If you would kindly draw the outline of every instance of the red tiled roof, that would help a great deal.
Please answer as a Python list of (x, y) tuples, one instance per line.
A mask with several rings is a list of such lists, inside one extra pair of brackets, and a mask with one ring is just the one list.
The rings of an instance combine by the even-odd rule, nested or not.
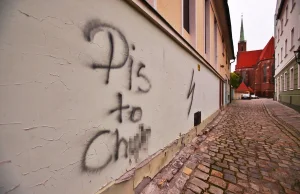
[(250, 93), (254, 93), (253, 89), (250, 87), (248, 87), (248, 89)]
[(244, 82), (242, 82), (236, 90), (236, 92), (242, 93), (245, 92), (249, 92), (249, 88), (246, 86)]
[(264, 48), (259, 58), (259, 60), (269, 59), (275, 57), (273, 56), (275, 52), (274, 47), (274, 37), (271, 37), (271, 38), (267, 44)]
[(237, 59), (236, 69), (246, 68), (250, 68), (254, 65), (259, 61), (259, 58), (262, 52), (262, 50), (256, 50), (252, 51), (246, 51), (238, 52)]

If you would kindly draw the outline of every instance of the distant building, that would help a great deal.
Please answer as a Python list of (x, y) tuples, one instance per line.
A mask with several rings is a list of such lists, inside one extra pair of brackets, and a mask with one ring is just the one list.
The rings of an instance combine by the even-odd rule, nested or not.
[(296, 62), (294, 52), (300, 45), (300, 1), (294, 0), (277, 0), (277, 4), (276, 8), (274, 25), (275, 39), (275, 54), (276, 52), (275, 67), (276, 95), (276, 100), (288, 105), (300, 111), (300, 66)]
[(250, 94), (254, 92), (252, 88), (251, 87), (247, 87), (244, 82), (242, 82), (237, 89), (234, 90), (234, 94), (233, 99), (241, 99), (242, 94)]
[(274, 81), (273, 77), (274, 73), (273, 68), (274, 70), (274, 38), (272, 37), (263, 49), (259, 50), (247, 51), (247, 43), (244, 37), (243, 18), (242, 18), (241, 22), (240, 39), (238, 45), (237, 61), (236, 68), (235, 72), (241, 76), (242, 76), (242, 82), (248, 87), (252, 89), (254, 94), (261, 97), (273, 97), (274, 89)]

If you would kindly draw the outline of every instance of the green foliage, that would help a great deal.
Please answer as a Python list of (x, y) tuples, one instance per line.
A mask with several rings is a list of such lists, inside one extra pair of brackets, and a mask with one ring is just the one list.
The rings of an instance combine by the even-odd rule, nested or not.
[(238, 87), (240, 84), (242, 80), (240, 76), (237, 74), (233, 72), (231, 73), (230, 74), (230, 83), (232, 87), (233, 85), (233, 88), (238, 88)]

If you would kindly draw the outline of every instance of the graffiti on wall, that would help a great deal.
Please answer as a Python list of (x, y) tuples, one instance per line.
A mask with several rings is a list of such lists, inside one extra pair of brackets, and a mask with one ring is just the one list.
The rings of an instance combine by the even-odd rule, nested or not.
[[(139, 129), (137, 133), (127, 139), (120, 137), (118, 128), (114, 131), (108, 130), (99, 130), (88, 142), (83, 153), (81, 167), (82, 171), (92, 173), (101, 171), (112, 162), (116, 161), (120, 158), (118, 157), (129, 158), (133, 157), (137, 163), (139, 157), (139, 153), (143, 147), (147, 149), (148, 143), (148, 139), (151, 133), (151, 127), (146, 128), (142, 121), (143, 111), (141, 106), (131, 105), (124, 102), (124, 95), (118, 91), (116, 97), (117, 102), (116, 106), (109, 110), (107, 110), (109, 116), (115, 116), (118, 123), (123, 123), (123, 115), (126, 111), (129, 115), (128, 121), (134, 123), (139, 123)], [(144, 71), (146, 70), (146, 66), (142, 61), (135, 63), (134, 59), (130, 52), (135, 50), (136, 48), (134, 44), (129, 45), (128, 41), (122, 32), (114, 26), (94, 19), (87, 22), (83, 30), (84, 39), (91, 44), (98, 33), (104, 34), (108, 43), (108, 51), (106, 60), (94, 61), (88, 65), (93, 71), (97, 69), (106, 71), (106, 76), (104, 82), (104, 84), (108, 86), (110, 82), (110, 76), (116, 69), (128, 68), (128, 85), (127, 90), (133, 92), (145, 95), (150, 92), (152, 86), (151, 81)], [(112, 142), (114, 149), (106, 156), (101, 156), (104, 158), (104, 162), (96, 167), (87, 165), (87, 158), (88, 152), (92, 144), (96, 141), (102, 141), (100, 140), (106, 136), (115, 137)], [(188, 117), (192, 106), (195, 88), (194, 75), (194, 69), (192, 72), (192, 77), (187, 95), (187, 99), (190, 99), (188, 111)], [(142, 86), (138, 84), (134, 90), (133, 88), (133, 81), (136, 79), (141, 79), (144, 83)], [(117, 40), (121, 41), (121, 45), (116, 46)], [(121, 51), (122, 54), (117, 57), (116, 56)], [(133, 68), (136, 64), (137, 68)], [(132, 71), (136, 69), (136, 72)], [(118, 53), (116, 51), (118, 48)]]
[[(102, 22), (99, 20), (90, 20), (84, 27), (83, 33), (85, 40), (91, 43), (98, 32), (106, 34), (109, 44), (109, 50), (107, 63), (98, 61), (88, 65), (92, 70), (101, 69), (106, 71), (105, 85), (109, 85), (110, 81), (110, 76), (113, 70), (120, 69), (128, 65), (128, 91), (133, 91), (132, 85), (133, 81), (133, 77), (137, 79), (142, 79), (145, 83), (143, 87), (138, 85), (134, 92), (144, 94), (146, 94), (150, 92), (152, 86), (149, 77), (144, 72), (147, 66), (142, 62), (135, 63), (133, 58), (130, 54), (130, 49), (134, 51), (136, 46), (133, 43), (129, 48), (129, 44), (126, 38), (120, 30), (113, 26)], [(144, 123), (140, 123), (138, 132), (127, 139), (120, 137), (118, 128), (114, 131), (108, 130), (100, 130), (89, 140), (83, 152), (81, 166), (82, 171), (91, 173), (95, 172), (99, 172), (102, 170), (112, 162), (118, 160), (120, 156), (124, 158), (131, 156), (137, 161), (139, 158), (139, 153), (143, 147), (147, 150), (148, 143), (148, 139), (151, 133), (151, 127), (145, 127)], [(106, 156), (100, 156), (105, 158), (103, 163), (97, 167), (89, 166), (87, 163), (87, 154), (92, 144), (96, 141), (100, 141), (105, 136), (113, 136), (115, 140), (111, 143), (114, 145), (114, 150)], [(143, 111), (141, 106), (131, 105), (124, 103), (124, 97), (121, 92), (117, 92), (117, 105), (108, 111), (108, 115), (115, 116), (118, 123), (123, 123), (123, 115), (125, 111), (129, 113), (129, 122), (136, 123), (142, 122)], [(116, 52), (116, 38), (122, 41), (122, 54), (117, 61)], [(137, 65), (137, 70), (134, 74), (133, 69), (133, 65)]]
[(195, 87), (195, 83), (193, 79), (194, 77), (194, 69), (192, 72), (192, 76), (189, 89), (187, 96), (187, 99), (189, 99), (191, 95), (191, 99), (188, 111), (188, 116), (189, 116), (191, 109), (193, 101)]
[[(126, 139), (122, 137), (120, 138), (118, 129), (117, 129), (113, 132), (109, 130), (102, 130), (96, 133), (88, 142), (86, 146), (82, 157), (82, 161), (81, 165), (82, 171), (87, 172), (99, 172), (104, 169), (107, 165), (113, 161), (117, 161), (119, 159), (120, 153), (120, 152), (123, 153), (123, 158), (128, 158), (128, 155), (133, 155), (135, 159), (138, 159), (138, 155), (140, 150), (148, 143), (148, 138), (151, 133), (151, 129), (149, 128), (144, 128), (144, 124), (140, 124), (142, 125), (139, 125), (139, 132), (137, 133), (132, 137), (130, 137), (127, 141)], [(114, 148), (113, 153), (111, 153), (107, 156), (101, 156), (105, 158), (106, 158), (104, 163), (97, 167), (93, 167), (88, 165), (86, 159), (87, 161), (87, 153), (93, 143), (97, 140), (101, 141), (101, 137), (105, 136), (106, 135), (111, 135), (115, 137), (115, 139), (113, 143), (114, 144)], [(124, 149), (120, 151), (120, 147), (123, 145)]]

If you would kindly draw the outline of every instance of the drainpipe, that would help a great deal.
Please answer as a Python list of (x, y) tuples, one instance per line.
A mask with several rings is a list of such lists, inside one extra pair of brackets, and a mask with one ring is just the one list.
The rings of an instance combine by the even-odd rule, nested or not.
[[(231, 97), (232, 93), (232, 88), (230, 82), (230, 77), (229, 79), (230, 93), (230, 104), (232, 101), (232, 95)], [(231, 64), (235, 62), (235, 57), (231, 63), (230, 61), (230, 68), (231, 68)], [(230, 70), (231, 73), (231, 69)]]

